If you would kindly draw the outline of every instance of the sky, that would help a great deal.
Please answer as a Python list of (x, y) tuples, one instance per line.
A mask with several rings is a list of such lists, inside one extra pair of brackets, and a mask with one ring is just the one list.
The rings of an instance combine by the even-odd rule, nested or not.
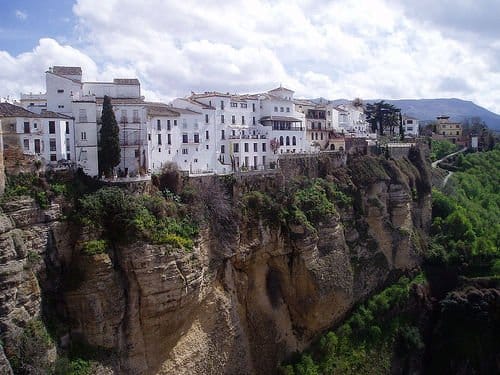
[(212, 0), (61, 0), (0, 0), (0, 98), (18, 98), (20, 93), (44, 91), (44, 72), (52, 65), (82, 66), (85, 81), (138, 77), (147, 100), (168, 101), (194, 92), (213, 91), (240, 93), (262, 92), (282, 85), (295, 91), (295, 97), (344, 99), (362, 98), (367, 99), (458, 98), (471, 101), (500, 114), (500, 1), (480, 0), (244, 0), (218, 1)]

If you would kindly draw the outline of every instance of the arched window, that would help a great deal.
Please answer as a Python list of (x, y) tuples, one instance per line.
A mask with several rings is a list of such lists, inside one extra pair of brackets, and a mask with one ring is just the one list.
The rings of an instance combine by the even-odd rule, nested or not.
[(296, 138), (294, 135), (292, 138), (292, 145), (294, 145), (295, 147), (296, 143)]
[(344, 151), (344, 148), (343, 147), (339, 147), (339, 151)]
[(335, 150), (335, 144), (331, 144), (330, 146), (330, 150)]
[(286, 146), (289, 146), (290, 144), (290, 140), (289, 136), (286, 136)]
[(279, 142), (280, 140), (280, 145), (283, 146), (284, 145), (284, 141), (283, 136), (280, 136)]

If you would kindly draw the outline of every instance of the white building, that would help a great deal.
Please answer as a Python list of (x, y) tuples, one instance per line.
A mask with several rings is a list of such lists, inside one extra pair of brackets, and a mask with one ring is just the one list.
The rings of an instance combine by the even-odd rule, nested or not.
[(0, 117), (2, 121), (3, 134), (6, 139), (6, 147), (18, 146), (21, 151), (25, 154), (34, 156), (46, 164), (56, 165), (59, 162), (74, 159), (74, 123), (72, 118), (68, 116), (50, 111), (43, 111), (40, 113), (36, 113), (29, 111), (22, 107), (7, 103), (0, 103)]
[(415, 118), (404, 115), (403, 118), (403, 125), (406, 138), (407, 137), (418, 137), (419, 135), (419, 120)]
[[(293, 91), (281, 87), (262, 94), (246, 94), (242, 95), (216, 92), (194, 93), (190, 97), (177, 99), (172, 103), (179, 108), (183, 108), (196, 112), (200, 118), (198, 128), (194, 130), (200, 132), (200, 137), (205, 134), (204, 143), (195, 148), (196, 158), (176, 158), (181, 169), (200, 172), (211, 171), (222, 173), (237, 170), (266, 169), (276, 163), (278, 156), (283, 153), (296, 153), (309, 151), (310, 147), (307, 141), (303, 114), (296, 111), (293, 100)], [(185, 147), (185, 134), (182, 134), (183, 143), (181, 155), (190, 155), (191, 149)], [(188, 170), (186, 160), (190, 160)]]

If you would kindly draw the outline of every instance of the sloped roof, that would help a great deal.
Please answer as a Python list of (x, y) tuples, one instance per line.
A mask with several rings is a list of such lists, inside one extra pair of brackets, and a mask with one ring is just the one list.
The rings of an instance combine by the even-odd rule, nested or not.
[(73, 117), (59, 113), (51, 111), (47, 111), (45, 110), (39, 113), (32, 112), (20, 106), (15, 105), (8, 103), (0, 103), (0, 117), (6, 118), (7, 117), (14, 117), (37, 118), (55, 118), (70, 119)]
[(82, 75), (82, 71), (81, 67), (58, 66), (53, 66), (52, 69), (52, 73), (60, 75)]
[(294, 93), (294, 91), (281, 86), (280, 87), (267, 91), (270, 93), (280, 91), (287, 91), (293, 93)]
[(115, 78), (113, 81), (114, 84), (123, 85), (140, 85), (140, 83), (138, 79), (136, 78)]
[(0, 117), (32, 117), (35, 113), (31, 112), (20, 106), (14, 105), (10, 103), (0, 103)]

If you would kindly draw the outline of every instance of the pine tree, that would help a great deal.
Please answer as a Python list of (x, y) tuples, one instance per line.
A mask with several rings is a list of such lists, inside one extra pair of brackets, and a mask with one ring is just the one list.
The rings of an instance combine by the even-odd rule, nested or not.
[(103, 107), (101, 119), (101, 124), (98, 159), (99, 159), (99, 166), (100, 174), (103, 173), (106, 177), (110, 177), (113, 172), (113, 168), (117, 166), (120, 162), (119, 128), (115, 116), (110, 97), (104, 95)]

